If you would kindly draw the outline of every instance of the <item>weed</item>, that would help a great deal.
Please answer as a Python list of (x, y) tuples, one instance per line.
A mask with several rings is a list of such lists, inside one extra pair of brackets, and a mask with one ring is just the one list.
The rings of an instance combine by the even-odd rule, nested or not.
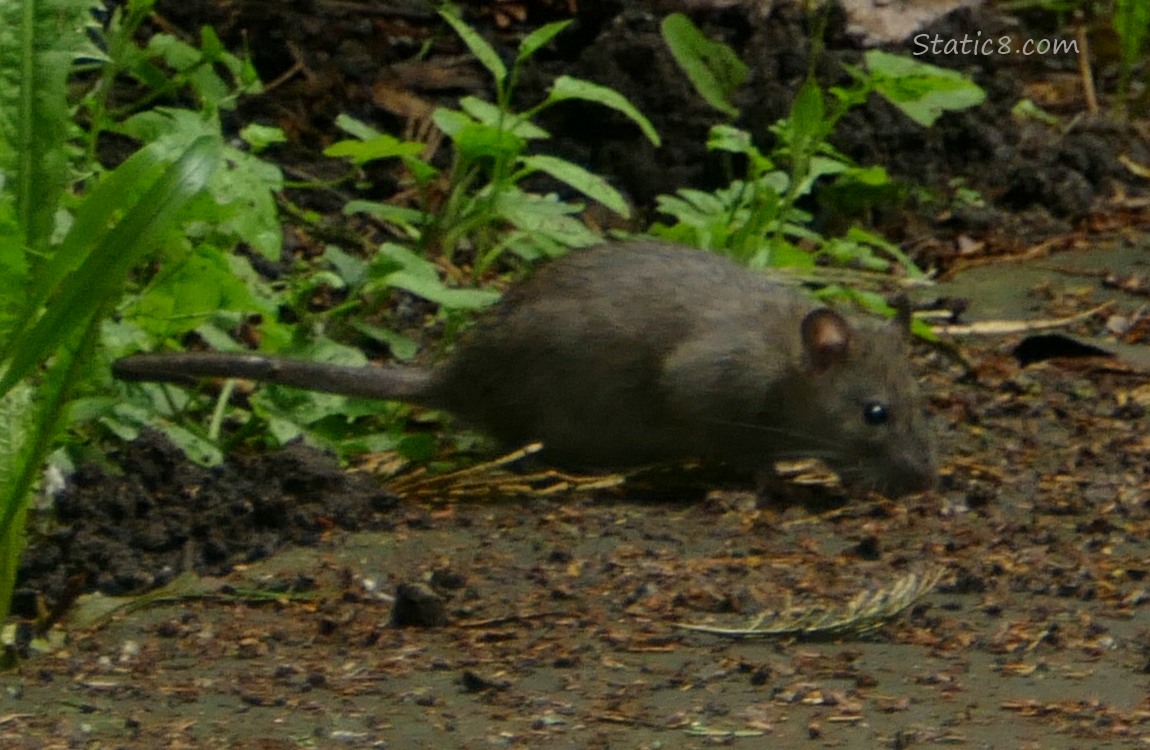
[[(746, 131), (726, 123), (712, 127), (707, 149), (739, 157), (745, 165), (744, 175), (712, 193), (687, 188), (656, 198), (659, 211), (673, 220), (654, 224), (651, 232), (676, 241), (724, 252), (751, 266), (811, 267), (819, 256), (836, 262), (876, 270), (886, 269), (893, 261), (911, 275), (922, 275), (895, 246), (855, 229), (844, 237), (824, 238), (809, 228), (812, 217), (797, 204), (828, 178), (842, 191), (854, 194), (883, 191), (891, 179), (882, 167), (858, 165), (832, 147), (828, 140), (844, 114), (877, 93), (916, 121), (928, 127), (944, 111), (972, 106), (982, 101), (983, 91), (960, 74), (876, 50), (865, 54), (865, 69), (847, 67), (854, 85), (829, 89), (830, 103), (811, 74), (800, 88), (788, 115), (770, 128), (777, 140), (771, 152), (761, 150)], [(729, 100), (746, 73), (732, 50), (707, 38), (684, 16), (675, 13), (663, 21), (663, 35), (674, 56), (704, 99), (720, 112), (733, 118), (739, 111)]]
[[(93, 170), (90, 162), (76, 161), (70, 138), (74, 133), (65, 84), (76, 59), (99, 59), (100, 53), (89, 40), (90, 4), (84, 0), (60, 0), (42, 6), (0, 1), (0, 227), (0, 281), (7, 289), (23, 289), (24, 295), (5, 295), (0, 308), (0, 432), (7, 438), (0, 442), (0, 605), (0, 620), (7, 614), (23, 535), (26, 507), (46, 458), (57, 444), (71, 404), (94, 364), (101, 324), (117, 303), (130, 270), (181, 226), (221, 161), (220, 139), (206, 136), (180, 142), (162, 139), (142, 148), (112, 171)], [(82, 195), (68, 189), (76, 173), (91, 175)]]
[(356, 202), (348, 210), (363, 211), (395, 225), (424, 252), (436, 247), (449, 256), (464, 243), (476, 250), (474, 273), (478, 276), (508, 249), (528, 260), (558, 255), (570, 248), (591, 245), (601, 240), (575, 217), (584, 207), (554, 195), (541, 195), (523, 190), (523, 181), (541, 172), (625, 217), (630, 215), (626, 201), (606, 180), (569, 161), (549, 155), (529, 153), (529, 145), (551, 137), (533, 121), (544, 111), (566, 100), (588, 101), (619, 112), (637, 125), (651, 142), (659, 144), (659, 138), (650, 122), (615, 90), (565, 75), (555, 79), (545, 99), (525, 111), (515, 111), (511, 101), (524, 64), (569, 25), (569, 21), (547, 24), (522, 39), (510, 68), (490, 45), (450, 7), (440, 12), (492, 77), (494, 85), (494, 103), (468, 95), (460, 100), (458, 109), (438, 108), (431, 117), (436, 125), (452, 142), (452, 165), (445, 176), (421, 156), (424, 145), (399, 140), (344, 117), (342, 125), (359, 140), (339, 142), (326, 151), (330, 155), (347, 157), (360, 164), (377, 159), (398, 158), (406, 165), (422, 201), (418, 210), (384, 204)]

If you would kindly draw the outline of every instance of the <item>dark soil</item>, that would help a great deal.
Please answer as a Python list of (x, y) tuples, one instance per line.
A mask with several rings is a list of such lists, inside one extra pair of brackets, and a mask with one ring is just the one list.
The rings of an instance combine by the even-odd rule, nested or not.
[[(22, 569), (18, 613), (26, 617), (71, 616), (80, 594), (140, 595), (190, 572), (209, 577), (194, 594), (148, 600), (97, 623), (64, 620), (68, 643), (24, 661), (2, 679), (0, 748), (572, 747), (832, 746), (847, 747), (1144, 747), (1150, 736), (1147, 601), (1150, 519), (1145, 374), (1107, 358), (1061, 359), (1021, 366), (1009, 353), (1015, 339), (964, 347), (965, 369), (937, 351), (918, 354), (942, 446), (943, 474), (939, 491), (895, 503), (818, 490), (819, 513), (784, 496), (763, 504), (747, 493), (715, 490), (702, 500), (672, 491), (643, 500), (629, 489), (516, 499), (396, 498), (379, 481), (300, 445), (267, 455), (235, 455), (219, 470), (198, 469), (153, 436), (110, 448), (105, 466), (81, 468), (54, 502), (52, 518), (37, 517)], [(1139, 181), (1117, 158), (1150, 164), (1139, 126), (1088, 116), (1066, 131), (1011, 119), (1017, 99), (1075, 66), (1064, 58), (935, 59), (964, 69), (989, 91), (988, 103), (923, 132), (877, 100), (850, 117), (836, 146), (936, 191), (957, 177), (989, 199), (982, 207), (882, 207), (871, 214), (879, 228), (945, 271), (968, 262), (970, 250), (1011, 252), (1041, 241), (1086, 244), (1093, 229), (1137, 225)], [(460, 48), (422, 3), (358, 6), (324, 3), (160, 3), (168, 23), (189, 31), (209, 22), (230, 42), (246, 39), (266, 82), (295, 69), (265, 96), (245, 103), (239, 119), (276, 123), (293, 135), (278, 155), (289, 171), (316, 176), (340, 171), (317, 152), (336, 137), (331, 120), (345, 111), (398, 133), (405, 122), (381, 104), (381, 85), (447, 103), (484, 85), (478, 68), (440, 65)], [(684, 83), (658, 38), (658, 19), (643, 3), (579, 2), (576, 24), (525, 81), (529, 101), (560, 71), (615, 87), (655, 121), (668, 145), (656, 154), (628, 125), (573, 109), (551, 122), (558, 152), (610, 177), (647, 211), (656, 193), (718, 184), (722, 169), (700, 146), (713, 116)], [(947, 570), (937, 591), (872, 635), (827, 641), (736, 641), (677, 630), (680, 621), (742, 626), (757, 612), (845, 604), (857, 594), (937, 566)], [(733, 8), (696, 14), (703, 28), (734, 45), (753, 69), (741, 123), (760, 134), (784, 112), (808, 67), (804, 19), (781, 3), (764, 22)], [(566, 2), (471, 5), (472, 19), (498, 42), (510, 46), (524, 29), (566, 14)], [(1073, 294), (1033, 289), (1034, 316), (1055, 317), (1087, 309), (1102, 278), (1090, 278)], [(1025, 32), (986, 11), (965, 11), (940, 21), (933, 34)], [(830, 81), (861, 52), (835, 19), (821, 73)], [(1083, 321), (1080, 332), (1105, 333), (1115, 312)], [(433, 51), (424, 68), (407, 63), (428, 39)], [(527, 22), (496, 25), (511, 8), (523, 8)], [(1081, 105), (1072, 97), (1042, 103), (1056, 112)], [(315, 192), (299, 199), (323, 211), (325, 196)], [(1137, 322), (1138, 296), (1120, 309)], [(388, 174), (372, 175), (386, 195)], [(1144, 344), (1136, 324), (1126, 339)]]
[(16, 614), (33, 617), (42, 597), (52, 609), (68, 603), (68, 598), (86, 590), (112, 595), (136, 593), (169, 583), (179, 573), (190, 570), (202, 575), (223, 575), (239, 564), (261, 560), (288, 544), (315, 545), (331, 530), (382, 530), (391, 527), (395, 500), (367, 475), (346, 473), (335, 459), (298, 444), (268, 455), (233, 456), (221, 467), (209, 470), (194, 464), (156, 433), (109, 451), (109, 467), (85, 466), (70, 478), (69, 487), (55, 498), (49, 527), (24, 555), (15, 605)]

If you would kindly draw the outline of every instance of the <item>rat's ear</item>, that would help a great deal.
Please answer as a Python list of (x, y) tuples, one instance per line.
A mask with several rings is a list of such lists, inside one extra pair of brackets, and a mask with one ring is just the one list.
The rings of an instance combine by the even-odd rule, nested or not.
[(827, 308), (819, 308), (807, 314), (801, 323), (801, 334), (805, 353), (814, 371), (822, 372), (840, 363), (847, 357), (850, 347), (851, 329), (847, 321), (837, 313)]

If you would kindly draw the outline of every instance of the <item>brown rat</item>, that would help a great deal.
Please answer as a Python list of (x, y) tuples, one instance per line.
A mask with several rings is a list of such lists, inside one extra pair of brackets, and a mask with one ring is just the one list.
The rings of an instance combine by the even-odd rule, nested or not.
[(511, 446), (541, 439), (548, 462), (571, 466), (617, 467), (691, 458), (726, 462), (749, 470), (771, 470), (775, 461), (801, 457), (819, 457), (850, 483), (895, 495), (929, 488), (935, 479), (933, 443), (909, 365), (907, 320), (888, 324), (856, 323), (727, 259), (707, 252), (650, 241), (604, 245), (574, 252), (545, 266), (507, 292), (440, 366), (430, 369), (407, 367), (348, 367), (251, 354), (143, 354), (116, 361), (114, 376), (130, 380), (185, 380), (192, 376), (239, 377), (349, 395), (405, 401), (450, 411)]

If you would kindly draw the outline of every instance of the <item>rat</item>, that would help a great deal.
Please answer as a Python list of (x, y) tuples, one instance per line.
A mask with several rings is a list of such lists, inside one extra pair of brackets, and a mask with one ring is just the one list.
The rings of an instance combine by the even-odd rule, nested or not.
[(909, 310), (905, 305), (892, 322), (854, 321), (727, 258), (708, 252), (655, 241), (613, 242), (570, 252), (519, 282), (468, 331), (448, 358), (436, 367), (334, 365), (259, 354), (203, 353), (137, 354), (114, 362), (113, 375), (124, 380), (182, 382), (196, 376), (236, 377), (358, 397), (403, 401), (450, 412), (510, 446), (542, 440), (546, 463), (573, 468), (615, 468), (691, 459), (724, 463), (769, 477), (777, 460), (818, 457), (849, 484), (895, 496), (931, 488), (936, 474), (933, 441), (909, 362)]

